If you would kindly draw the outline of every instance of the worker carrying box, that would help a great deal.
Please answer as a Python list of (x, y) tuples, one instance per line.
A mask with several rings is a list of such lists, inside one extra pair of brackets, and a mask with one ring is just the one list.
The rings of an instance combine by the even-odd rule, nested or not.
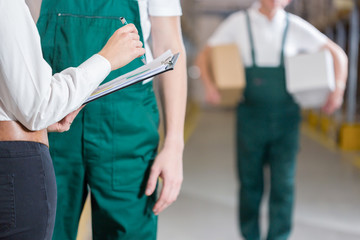
[[(210, 47), (235, 42), (241, 50), (246, 72), (246, 87), (244, 91), (244, 99), (238, 104), (234, 113), (236, 117), (235, 146), (237, 159), (236, 163), (240, 189), (239, 193), (239, 227), (244, 239), (261, 239), (262, 233), (261, 217), (259, 213), (263, 196), (264, 178), (264, 166), (268, 165), (270, 169), (271, 198), (268, 203), (269, 211), (268, 231), (265, 239), (288, 239), (291, 231), (293, 215), (295, 178), (296, 168), (296, 158), (299, 148), (301, 114), (299, 106), (286, 88), (285, 58), (303, 50), (307, 52), (316, 52), (325, 49), (331, 50), (336, 71), (337, 89), (330, 93), (326, 102), (322, 108), (325, 112), (330, 114), (341, 106), (347, 72), (347, 57), (343, 50), (310, 24), (298, 17), (284, 11), (284, 7), (290, 2), (289, 0), (269, 1), (257, 1), (250, 9), (233, 13), (221, 23), (211, 36), (203, 50), (198, 55), (198, 65), (200, 69), (201, 79), (204, 84), (207, 102), (216, 105), (220, 99), (217, 88), (211, 79), (207, 62), (210, 57)], [(302, 70), (300, 81), (306, 78), (302, 73), (307, 72), (313, 74), (314, 70), (308, 71)]]

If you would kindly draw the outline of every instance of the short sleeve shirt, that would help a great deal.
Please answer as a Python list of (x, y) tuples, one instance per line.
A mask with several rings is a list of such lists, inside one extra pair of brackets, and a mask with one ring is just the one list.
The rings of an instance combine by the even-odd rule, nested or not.
[[(283, 10), (279, 10), (271, 21), (265, 16), (259, 12), (258, 5), (255, 5), (248, 10), (251, 23), (252, 34), (253, 34), (256, 62), (258, 66), (277, 66), (280, 64), (282, 39), (286, 23), (286, 12)], [(213, 46), (231, 43), (236, 43), (239, 48), (240, 53), (243, 59), (245, 66), (252, 66), (251, 47), (247, 27), (246, 16), (244, 11), (240, 11), (233, 14), (224, 21), (215, 31), (208, 41), (208, 46)], [(285, 47), (285, 56), (293, 56), (303, 52), (316, 52), (329, 40), (326, 36), (306, 21), (295, 15), (289, 13), (289, 27)]]
[(146, 56), (148, 61), (152, 59), (152, 55), (149, 47), (147, 43), (150, 37), (151, 29), (151, 25), (150, 21), (149, 16), (161, 16), (165, 17), (170, 16), (182, 16), (182, 10), (180, 0), (138, 0), (140, 13), (141, 25), (145, 44), (146, 52)]

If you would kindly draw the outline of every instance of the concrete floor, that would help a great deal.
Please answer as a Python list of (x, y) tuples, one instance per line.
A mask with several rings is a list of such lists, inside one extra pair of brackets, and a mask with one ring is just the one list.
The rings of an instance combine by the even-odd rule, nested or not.
[[(237, 185), (234, 164), (234, 113), (230, 111), (209, 109), (202, 112), (197, 126), (186, 145), (184, 157), (184, 181), (181, 194), (176, 203), (160, 215), (158, 240), (236, 240), (241, 239), (237, 229), (236, 211), (237, 207)], [(327, 148), (303, 134), (301, 138), (301, 149), (298, 161), (296, 198), (294, 231), (290, 240), (360, 240), (360, 170), (352, 165), (348, 160), (349, 154), (343, 154), (338, 151)], [(266, 217), (264, 216), (262, 221), (266, 226)], [(265, 216), (266, 207), (262, 207)], [(263, 232), (267, 231), (265, 226)]]

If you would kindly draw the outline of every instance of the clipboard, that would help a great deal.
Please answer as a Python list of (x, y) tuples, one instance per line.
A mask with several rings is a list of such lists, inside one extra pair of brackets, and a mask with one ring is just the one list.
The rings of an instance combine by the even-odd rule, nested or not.
[(155, 59), (151, 62), (136, 69), (132, 71), (118, 77), (106, 83), (99, 86), (90, 96), (83, 104), (86, 104), (100, 98), (124, 88), (153, 77), (160, 74), (168, 71), (173, 70), (180, 53), (172, 54), (171, 50), (168, 50), (160, 56)]

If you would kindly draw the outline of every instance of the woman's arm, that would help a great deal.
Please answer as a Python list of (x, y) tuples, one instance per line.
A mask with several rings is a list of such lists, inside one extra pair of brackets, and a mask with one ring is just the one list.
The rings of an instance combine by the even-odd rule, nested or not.
[(79, 108), (95, 88), (104, 80), (111, 70), (119, 68), (145, 52), (134, 25), (129, 25), (117, 30), (100, 53), (93, 56), (77, 68), (68, 68), (52, 77), (52, 69), (43, 58), (41, 48), (39, 35), (24, 0), (13, 0), (9, 1), (0, 1), (0, 99), (6, 107), (6, 111), (10, 113), (27, 128), (31, 130), (40, 130), (62, 119), (69, 113)]

